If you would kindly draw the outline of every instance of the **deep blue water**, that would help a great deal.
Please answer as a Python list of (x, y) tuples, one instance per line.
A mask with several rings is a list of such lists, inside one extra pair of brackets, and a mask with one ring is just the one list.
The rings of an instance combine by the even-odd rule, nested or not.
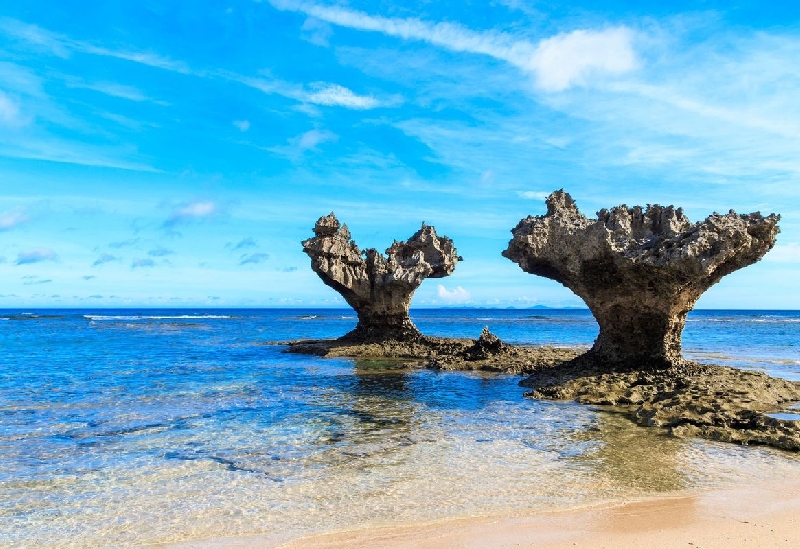
[[(102, 310), (5, 310), (0, 317), (0, 546), (117, 546), (259, 532), (280, 536), (361, 525), (572, 505), (594, 500), (692, 488), (764, 474), (797, 474), (797, 460), (779, 452), (673, 440), (576, 404), (525, 400), (514, 376), (409, 370), (393, 362), (319, 358), (285, 354), (273, 341), (336, 337), (355, 327), (352, 310)], [(800, 380), (800, 311), (694, 311), (684, 333), (684, 352), (693, 359), (765, 370), (774, 375)], [(485, 325), (509, 343), (590, 346), (598, 329), (588, 310), (440, 309), (412, 311), (412, 318), (424, 334), (475, 338)]]

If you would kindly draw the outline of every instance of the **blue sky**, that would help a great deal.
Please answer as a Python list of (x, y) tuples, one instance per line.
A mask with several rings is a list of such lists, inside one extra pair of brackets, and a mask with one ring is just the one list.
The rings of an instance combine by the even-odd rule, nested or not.
[(395, 239), (407, 239), (424, 221), (452, 238), (464, 259), (451, 277), (424, 282), (411, 306), (576, 306), (582, 302), (555, 282), (528, 275), (500, 255), (520, 218), (544, 213), (544, 196), (563, 186), (587, 215), (610, 206), (656, 203), (683, 206), (692, 222), (718, 211), (782, 213), (778, 245), (758, 264), (730, 275), (701, 298), (698, 308), (800, 308), (800, 70), (800, 5), (794, 2), (709, 1), (649, 2), (600, 1), (386, 2), (205, 1), (67, 2), (29, 0), (4, 4), (0, 12), (0, 307), (124, 307), (343, 306), (344, 302), (312, 273), (300, 245), (318, 217), (333, 211), (349, 226), (358, 246), (385, 249)]

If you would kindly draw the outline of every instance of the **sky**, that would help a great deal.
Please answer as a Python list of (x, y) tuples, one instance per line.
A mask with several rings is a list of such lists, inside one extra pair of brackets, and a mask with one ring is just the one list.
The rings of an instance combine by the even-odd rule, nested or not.
[(800, 309), (800, 3), (794, 2), (687, 0), (673, 1), (372, 1), (214, 0), (67, 2), (28, 0), (0, 6), (0, 308), (69, 307), (345, 307), (344, 301), (317, 278), (300, 246), (319, 217), (334, 211), (361, 248), (383, 249), (414, 234), (423, 221), (453, 239), (463, 260), (449, 278), (426, 280), (415, 294), (411, 307), (471, 306), (480, 307), (582, 306), (581, 300), (554, 281), (526, 274), (500, 255), (520, 218), (545, 213), (544, 197), (563, 187), (586, 215), (621, 204), (681, 205), (692, 222), (719, 211), (781, 213), (779, 243), (761, 262), (725, 277), (699, 300), (698, 308)]

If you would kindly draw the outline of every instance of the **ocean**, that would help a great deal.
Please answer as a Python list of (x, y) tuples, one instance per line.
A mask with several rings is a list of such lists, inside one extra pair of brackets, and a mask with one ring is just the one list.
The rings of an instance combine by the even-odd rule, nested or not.
[[(772, 449), (672, 438), (655, 429), (637, 427), (616, 413), (573, 403), (524, 399), (518, 376), (409, 369), (388, 360), (325, 359), (284, 353), (274, 341), (338, 337), (353, 328), (357, 319), (351, 309), (102, 310), (2, 310), (0, 319), (0, 547), (114, 547), (169, 543), (263, 533), (267, 546), (301, 535), (326, 531), (473, 516), (508, 515), (563, 508), (800, 475), (800, 456)], [(772, 375), (800, 381), (800, 311), (693, 311), (684, 333), (684, 353), (690, 359), (765, 371)], [(412, 309), (412, 318), (424, 334), (476, 338), (484, 326), (509, 343), (589, 347), (598, 332), (596, 323), (586, 309)]]

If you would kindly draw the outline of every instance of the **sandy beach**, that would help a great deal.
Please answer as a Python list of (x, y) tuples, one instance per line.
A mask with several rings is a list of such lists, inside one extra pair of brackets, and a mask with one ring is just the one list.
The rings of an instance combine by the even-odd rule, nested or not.
[(446, 548), (535, 548), (539, 549), (586, 548), (737, 548), (794, 548), (800, 544), (800, 480), (787, 481), (729, 489), (720, 489), (638, 501), (611, 503), (585, 508), (511, 517), (492, 517), (461, 519), (432, 523), (336, 532), (304, 537), (279, 545), (274, 537), (250, 536), (170, 545), (174, 549), (215, 549), (223, 547), (241, 549), (276, 547), (283, 549), (333, 549), (354, 547), (435, 549)]

